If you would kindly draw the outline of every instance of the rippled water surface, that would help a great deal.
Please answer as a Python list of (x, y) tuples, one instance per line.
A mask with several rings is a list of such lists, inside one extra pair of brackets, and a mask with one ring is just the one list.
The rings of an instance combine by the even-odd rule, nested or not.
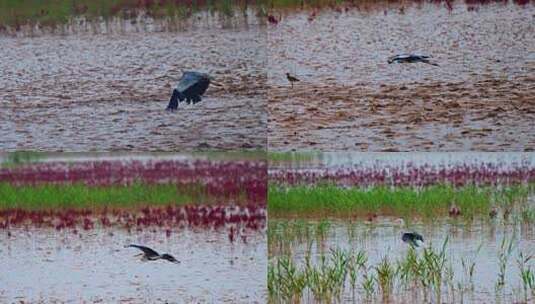
[[(534, 5), (493, 4), (471, 7), (456, 1), (451, 11), (443, 5), (425, 3), (405, 7), (395, 5), (371, 11), (349, 10), (334, 10), (310, 11), (282, 14), (280, 24), (270, 26), (268, 38), (269, 52), (268, 78), (269, 88), (269, 148), (283, 151), (297, 149), (398, 151), (417, 150), (442, 151), (521, 151), (534, 149), (535, 133), (531, 131), (535, 117), (535, 105), (532, 97), (535, 93), (535, 55)], [(423, 64), (387, 64), (387, 57), (406, 52), (429, 54), (440, 67)], [(285, 77), (286, 71), (295, 75), (302, 80), (292, 88)]]
[(324, 152), (320, 153), (289, 153), (287, 159), (275, 160), (270, 160), (270, 172), (274, 172), (288, 170), (318, 170), (322, 171), (331, 169), (370, 168), (402, 168), (412, 166), (448, 167), (478, 165), (482, 165), (491, 166), (501, 170), (517, 167), (530, 168), (535, 166), (535, 153), (529, 152), (457, 152), (453, 153), (443, 152), (402, 152), (398, 153), (382, 152)]
[[(230, 242), (225, 231), (194, 229), (174, 230), (167, 238), (165, 233), (148, 231), (128, 233), (118, 229), (98, 229), (88, 232), (84, 231), (76, 234), (66, 230), (59, 232), (53, 229), (14, 229), (0, 232), (0, 281), (0, 302), (38, 302), (49, 303), (54, 301), (76, 303), (82, 301), (90, 303), (182, 303), (186, 302), (205, 303), (223, 302), (232, 303), (264, 303), (266, 298), (265, 281), (267, 264), (265, 235), (261, 232), (246, 235), (246, 242), (241, 241)], [(176, 265), (165, 261), (142, 262), (135, 255), (140, 252), (135, 249), (122, 247), (130, 243), (143, 244), (163, 253), (167, 252), (176, 257), (181, 263)]]
[[(496, 222), (487, 222), (470, 224), (461, 222), (438, 220), (439, 224), (414, 223), (407, 227), (400, 219), (390, 218), (380, 218), (373, 222), (347, 222), (332, 220), (323, 237), (297, 238), (291, 241), (290, 249), (277, 245), (288, 242), (274, 236), (270, 246), (270, 257), (282, 256), (291, 252), (291, 256), (299, 265), (303, 265), (305, 256), (311, 255), (314, 263), (318, 263), (319, 255), (328, 253), (332, 249), (338, 248), (348, 251), (364, 250), (368, 256), (368, 265), (378, 265), (385, 256), (394, 264), (408, 253), (409, 246), (401, 241), (401, 233), (408, 231), (417, 231), (424, 236), (425, 243), (439, 251), (446, 238), (448, 238), (446, 254), (448, 260), (447, 267), (451, 264), (454, 274), (454, 281), (461, 281), (463, 277), (462, 258), (476, 261), (474, 276), (474, 293), (464, 293), (464, 303), (492, 303), (499, 301), (506, 303), (520, 303), (523, 299), (520, 289), (522, 285), (516, 260), (520, 251), (527, 255), (534, 254), (535, 242), (535, 232), (532, 226), (528, 225), (505, 224)], [(501, 243), (504, 238), (508, 240), (514, 239), (514, 251), (507, 264), (506, 283), (505, 289), (496, 294), (494, 287), (498, 276), (498, 255), (500, 251)], [(390, 303), (422, 303), (423, 299), (395, 284), (394, 293)], [(362, 303), (364, 292), (359, 283), (355, 299), (347, 283), (344, 295), (344, 300), (351, 303)], [(443, 297), (444, 303), (460, 303), (459, 293), (455, 295), (446, 293)], [(381, 303), (379, 297), (374, 302)], [(416, 251), (422, 255), (421, 248)], [(478, 246), (482, 247), (478, 254)]]
[[(267, 121), (265, 88), (266, 34), (261, 26), (255, 25), (232, 30), (225, 30), (216, 28), (164, 33), (132, 33), (100, 35), (78, 34), (63, 36), (51, 35), (39, 37), (0, 37), (0, 126), (0, 145), (4, 150), (31, 149), (54, 151), (107, 151), (111, 150), (162, 151), (191, 150), (195, 148), (216, 149), (257, 149), (266, 147), (266, 125)], [(184, 70), (196, 70), (210, 73), (220, 86), (210, 86), (201, 103), (194, 106), (181, 104), (175, 113), (165, 112), (172, 91)]]

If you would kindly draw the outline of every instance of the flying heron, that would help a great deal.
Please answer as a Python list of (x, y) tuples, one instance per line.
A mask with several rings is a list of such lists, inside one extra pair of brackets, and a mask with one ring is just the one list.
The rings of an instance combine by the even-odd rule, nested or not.
[(286, 73), (286, 76), (289, 82), (291, 83), (293, 89), (293, 84), (294, 82), (298, 82), (301, 81), (297, 78), (291, 75), (289, 74), (291, 73)]
[(413, 247), (418, 247), (422, 245), (423, 245), (424, 241), (423, 236), (415, 232), (409, 232), (407, 233), (403, 233), (402, 237), (402, 241), (406, 243), (408, 243)]
[(176, 260), (174, 257), (169, 254), (160, 254), (154, 250), (148, 247), (139, 245), (131, 244), (124, 247), (127, 248), (131, 247), (139, 249), (144, 252), (136, 256), (142, 256), (142, 260), (145, 261), (152, 261), (162, 259), (175, 263), (180, 263), (180, 261)]
[(184, 72), (184, 73), (177, 86), (173, 91), (167, 110), (176, 110), (178, 107), (178, 103), (185, 100), (189, 105), (192, 101), (195, 104), (202, 100), (201, 96), (204, 94), (213, 79), (210, 75), (203, 73), (196, 72), (190, 71)]
[(430, 56), (425, 55), (409, 54), (400, 54), (388, 58), (388, 63), (391, 64), (395, 62), (396, 63), (415, 63), (420, 62), (428, 64), (435, 66), (440, 66), (437, 64), (429, 61)]

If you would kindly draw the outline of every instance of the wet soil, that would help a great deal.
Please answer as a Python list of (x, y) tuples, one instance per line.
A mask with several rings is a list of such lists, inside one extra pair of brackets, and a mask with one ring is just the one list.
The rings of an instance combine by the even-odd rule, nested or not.
[[(269, 52), (268, 91), (269, 100), (268, 144), (270, 149), (277, 151), (300, 150), (414, 151), (531, 151), (535, 149), (535, 134), (533, 130), (535, 118), (535, 53), (534, 6), (492, 4), (471, 8), (457, 1), (452, 10), (432, 4), (425, 4), (403, 8), (389, 6), (382, 10), (363, 12), (353, 10), (336, 12), (328, 10), (296, 12), (282, 15), (279, 24), (270, 26), (268, 37)], [(387, 57), (406, 52), (429, 54), (439, 67), (421, 63), (409, 64), (387, 64)], [(287, 71), (301, 79), (291, 87), (285, 75)]]
[[(2, 150), (91, 151), (127, 150), (132, 151), (170, 151), (200, 149), (262, 149), (266, 147), (267, 123), (265, 82), (266, 38), (265, 29), (256, 25), (237, 30), (207, 29), (180, 32), (95, 35), (84, 34), (63, 36), (44, 36), (36, 38), (0, 37), (0, 127), (0, 146)], [(210, 86), (201, 103), (194, 105), (180, 104), (177, 112), (165, 112), (173, 88), (185, 69), (209, 72), (220, 86)]]
[[(220, 302), (225, 303), (264, 303), (266, 299), (265, 281), (267, 265), (265, 233), (261, 232), (249, 234), (247, 242), (229, 242), (225, 232), (200, 229), (196, 230), (185, 229), (167, 236), (163, 233), (141, 232), (130, 234), (123, 230), (103, 229), (75, 234), (67, 231), (61, 232), (51, 229), (36, 229), (0, 231), (0, 252), (2, 280), (0, 295), (0, 302), (63, 303), (69, 302), (100, 303), (181, 303), (185, 302), (206, 303)], [(146, 245), (162, 253), (169, 253), (182, 263), (176, 264), (165, 261), (144, 262), (134, 256), (141, 252), (133, 248), (123, 248), (130, 243)]]

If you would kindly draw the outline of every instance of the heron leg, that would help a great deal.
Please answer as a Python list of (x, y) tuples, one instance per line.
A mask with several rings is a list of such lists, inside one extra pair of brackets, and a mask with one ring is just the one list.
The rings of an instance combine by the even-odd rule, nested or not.
[(167, 110), (176, 110), (178, 107), (179, 92), (175, 89), (174, 91), (173, 89), (173, 93), (172, 95), (169, 103), (166, 109)]

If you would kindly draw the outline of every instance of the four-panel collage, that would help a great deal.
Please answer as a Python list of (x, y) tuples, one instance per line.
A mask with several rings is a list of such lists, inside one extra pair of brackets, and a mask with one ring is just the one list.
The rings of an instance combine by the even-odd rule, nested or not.
[(0, 0), (0, 303), (395, 303), (508, 303), (535, 304), (535, 0), (233, 0), (183, 1), (165, 0)]

